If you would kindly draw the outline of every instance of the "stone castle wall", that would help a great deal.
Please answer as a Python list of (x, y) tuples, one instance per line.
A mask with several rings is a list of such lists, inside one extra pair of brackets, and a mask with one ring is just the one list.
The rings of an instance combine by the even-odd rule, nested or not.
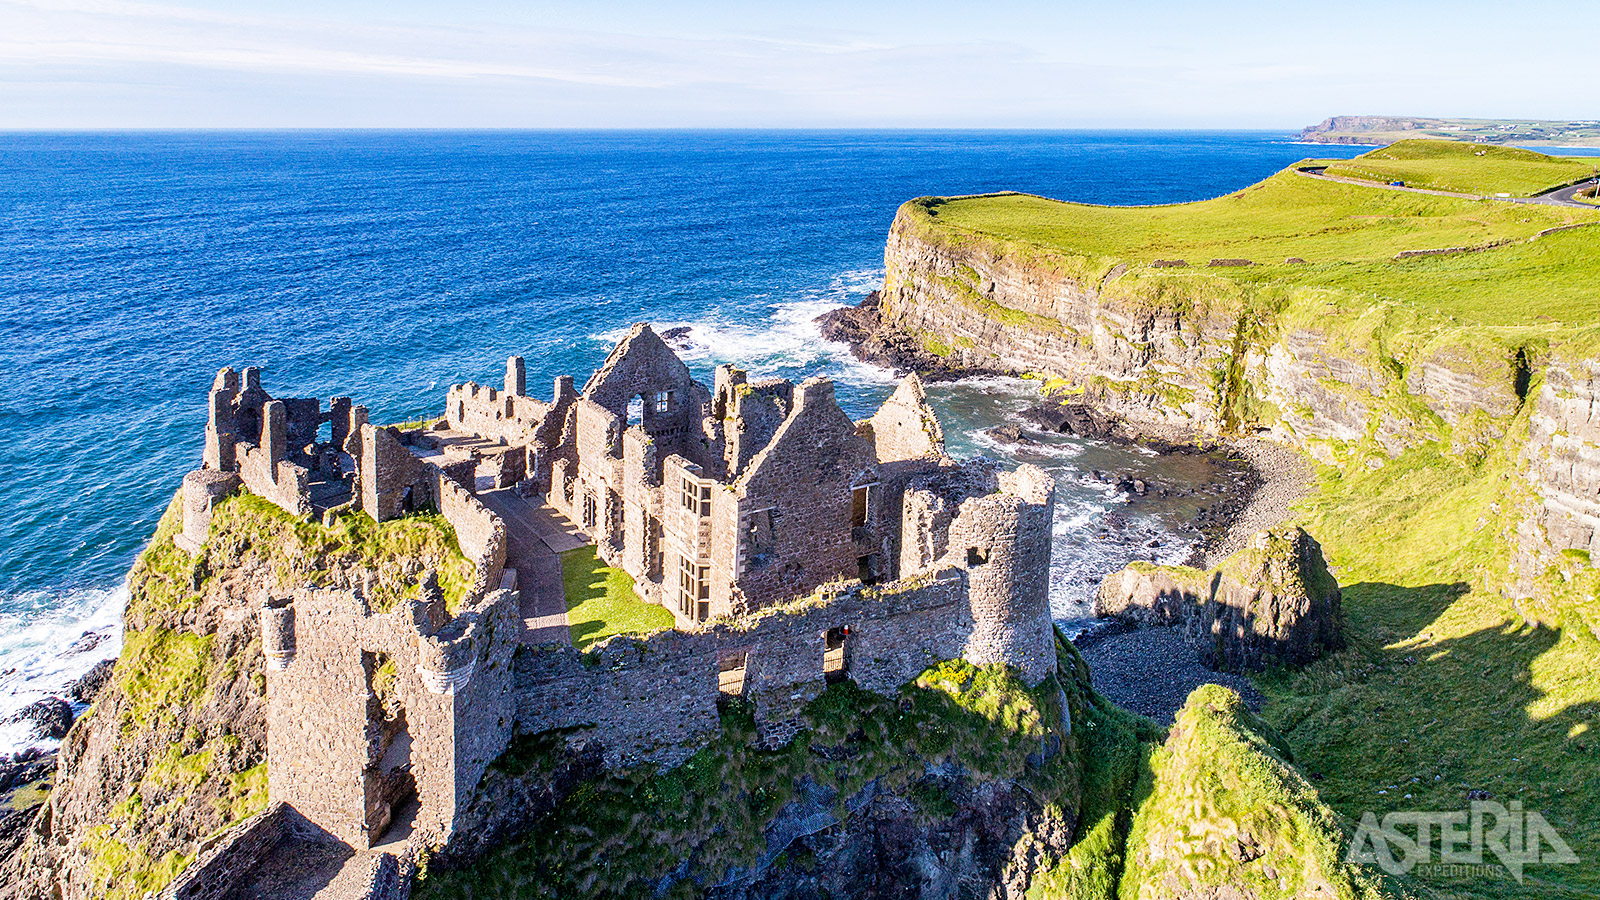
[[(387, 613), (372, 613), (356, 593), (327, 590), (298, 591), (288, 603), (263, 608), (264, 647), (273, 663), (267, 670), (269, 800), (285, 802), (341, 840), (357, 848), (368, 847), (384, 834), (392, 815), (412, 792), (419, 804), (412, 838), (420, 847), (443, 843), (452, 831), (456, 809), (505, 746), (511, 730), (510, 678), (518, 625), (514, 592), (497, 592), (436, 628), (433, 624), (445, 618), (441, 599), (415, 600)], [(292, 609), (292, 642), (287, 642), (282, 626), (286, 610)]]
[(698, 741), (718, 731), (719, 673), (734, 661), (743, 661), (743, 683), (738, 693), (754, 702), (759, 720), (779, 723), (822, 690), (828, 631), (849, 629), (843, 639), (844, 667), (850, 678), (866, 689), (890, 694), (929, 666), (960, 655), (971, 628), (964, 574), (952, 571), (922, 583), (896, 585), (880, 591), (857, 584), (733, 622), (716, 621), (696, 632), (667, 631), (641, 638), (615, 638), (588, 656), (572, 648), (539, 647), (520, 663), (516, 681), (517, 729), (526, 734), (557, 728), (580, 728), (583, 736), (601, 740), (612, 763), (647, 761), (673, 766), (694, 752)]
[(424, 463), (433, 475), (433, 489), (438, 510), (455, 532), (460, 550), (475, 567), (474, 583), (468, 593), (468, 603), (473, 602), (499, 587), (504, 573), (507, 555), (507, 535), (504, 523), (468, 491), (441, 471)]

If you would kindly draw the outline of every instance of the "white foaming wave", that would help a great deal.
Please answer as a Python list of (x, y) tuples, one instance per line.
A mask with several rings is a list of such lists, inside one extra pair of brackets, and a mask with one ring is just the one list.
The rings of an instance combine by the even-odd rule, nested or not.
[(1066, 459), (1078, 456), (1083, 452), (1082, 447), (1070, 444), (1054, 444), (1041, 442), (1027, 443), (1013, 443), (1002, 441), (988, 433), (988, 429), (980, 428), (967, 431), (967, 437), (975, 446), (994, 451), (1009, 458), (1013, 457), (1025, 461), (1030, 457)]
[[(82, 588), (59, 591), (31, 591), (0, 599), (0, 605), (12, 611), (0, 613), (0, 722), (34, 702), (48, 696), (63, 696), (67, 688), (101, 661), (117, 657), (122, 647), (122, 614), (128, 598), (127, 585), (110, 588)], [(0, 723), (0, 754), (16, 753), (29, 747), (52, 748), (59, 742), (31, 740), (29, 723)], [(81, 650), (72, 649), (79, 640), (94, 646)]]
[[(658, 333), (681, 327), (689, 328), (686, 340), (674, 347), (678, 356), (690, 365), (733, 363), (759, 376), (774, 372), (795, 370), (811, 374), (820, 372), (848, 385), (863, 387), (892, 384), (895, 380), (893, 371), (856, 360), (846, 344), (824, 340), (815, 319), (823, 313), (849, 305), (881, 284), (882, 270), (864, 270), (837, 275), (828, 287), (772, 304), (764, 317), (752, 309), (736, 316), (719, 309), (702, 319), (655, 322)], [(626, 335), (629, 328), (623, 327), (595, 333), (593, 339), (612, 345)]]

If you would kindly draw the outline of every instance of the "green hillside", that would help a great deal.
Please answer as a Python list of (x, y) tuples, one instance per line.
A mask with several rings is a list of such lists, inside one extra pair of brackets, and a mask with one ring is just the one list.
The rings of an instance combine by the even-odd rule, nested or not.
[(1401, 181), (1409, 187), (1482, 195), (1508, 194), (1517, 197), (1528, 197), (1591, 177), (1599, 160), (1573, 157), (1555, 157), (1525, 149), (1413, 138), (1350, 159), (1329, 164), (1326, 174), (1381, 183)]
[[(927, 238), (945, 244), (975, 243), (1092, 284), (1111, 285), (1119, 294), (1159, 296), (1169, 305), (1176, 298), (1227, 295), (1235, 284), (1316, 293), (1313, 306), (1364, 308), (1377, 299), (1484, 324), (1590, 323), (1600, 316), (1600, 282), (1594, 278), (1588, 252), (1600, 231), (1565, 226), (1600, 224), (1600, 210), (1431, 195), (1311, 178), (1289, 169), (1240, 191), (1202, 202), (1148, 207), (1114, 207), (1072, 203), (1016, 193), (914, 200), (902, 207), (902, 217)], [(1470, 155), (1408, 162), (1410, 170), (1442, 182), (1478, 168), (1487, 180), (1525, 169), (1494, 155), (1474, 156), (1469, 145), (1457, 145)], [(1211, 266), (1212, 260), (1244, 260), (1250, 265)]]

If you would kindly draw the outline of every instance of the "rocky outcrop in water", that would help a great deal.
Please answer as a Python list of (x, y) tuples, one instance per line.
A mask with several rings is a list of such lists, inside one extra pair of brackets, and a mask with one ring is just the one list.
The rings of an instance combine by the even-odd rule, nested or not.
[(1208, 668), (1231, 670), (1258, 670), (1276, 665), (1302, 665), (1343, 646), (1340, 589), (1325, 560), (1320, 545), (1300, 527), (1292, 526), (1256, 533), (1244, 548), (1227, 558), (1218, 568), (1205, 572), (1188, 568), (1135, 564), (1105, 578), (1095, 602), (1095, 613), (1140, 625), (1179, 625)]
[(879, 292), (874, 291), (857, 306), (833, 309), (815, 318), (823, 339), (850, 344), (856, 355), (864, 361), (902, 372), (915, 372), (926, 381), (948, 380), (975, 374), (972, 370), (928, 349), (911, 336), (891, 326), (882, 316)]
[(6, 720), (9, 723), (26, 723), (29, 727), (29, 737), (33, 740), (58, 740), (65, 737), (72, 724), (74, 716), (71, 705), (61, 698), (52, 696), (43, 698), (23, 708)]

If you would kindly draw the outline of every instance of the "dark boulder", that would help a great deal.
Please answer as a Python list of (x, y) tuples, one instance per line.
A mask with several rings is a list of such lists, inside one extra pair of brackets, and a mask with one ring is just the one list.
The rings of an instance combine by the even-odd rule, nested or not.
[(29, 735), (32, 740), (60, 739), (65, 737), (73, 722), (73, 712), (70, 704), (62, 698), (53, 696), (41, 699), (29, 705), (7, 719), (7, 723), (24, 722), (31, 724)]
[(107, 659), (98, 663), (69, 686), (66, 692), (68, 699), (77, 704), (91, 704), (111, 678), (115, 660)]

